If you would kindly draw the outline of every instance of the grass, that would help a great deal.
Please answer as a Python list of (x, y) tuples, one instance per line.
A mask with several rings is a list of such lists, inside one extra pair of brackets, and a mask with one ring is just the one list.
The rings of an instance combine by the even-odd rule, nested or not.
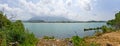
[(56, 37), (53, 36), (49, 37), (51, 36), (44, 36), (43, 39), (54, 39)]

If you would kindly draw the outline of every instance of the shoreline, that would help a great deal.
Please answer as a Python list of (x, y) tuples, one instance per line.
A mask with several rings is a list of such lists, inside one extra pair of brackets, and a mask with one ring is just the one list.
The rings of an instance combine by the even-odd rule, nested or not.
[[(88, 46), (92, 44), (90, 43), (93, 43), (97, 45), (104, 46), (109, 45), (116, 46), (120, 45), (120, 36), (119, 38), (120, 34), (120, 31), (116, 31), (114, 32), (102, 33), (101, 35), (97, 36), (96, 35), (88, 37), (84, 37), (83, 40), (84, 38), (84, 43)], [(59, 39), (53, 39), (55, 38), (51, 39), (46, 39), (40, 38), (38, 44), (37, 42), (37, 46), (45, 46), (43, 45), (50, 46), (54, 46), (52, 45), (59, 46), (69, 46), (69, 45), (73, 46), (73, 44), (71, 40), (73, 38)]]

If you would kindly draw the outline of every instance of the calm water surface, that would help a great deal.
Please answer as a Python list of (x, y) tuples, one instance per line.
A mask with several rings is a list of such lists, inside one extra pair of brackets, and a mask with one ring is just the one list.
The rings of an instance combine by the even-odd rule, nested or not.
[(34, 33), (38, 38), (45, 36), (53, 36), (57, 38), (67, 38), (71, 37), (75, 35), (79, 35), (80, 37), (89, 36), (93, 35), (95, 31), (94, 30), (90, 31), (88, 31), (84, 32), (84, 28), (90, 28), (101, 27), (103, 25), (107, 25), (104, 23), (24, 23), (24, 25), (29, 31)]

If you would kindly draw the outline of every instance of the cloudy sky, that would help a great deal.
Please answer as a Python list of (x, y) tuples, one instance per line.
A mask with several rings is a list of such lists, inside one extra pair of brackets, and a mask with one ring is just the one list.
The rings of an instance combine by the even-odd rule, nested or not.
[(0, 10), (5, 12), (9, 19), (12, 16), (10, 15), (15, 15), (17, 16), (13, 19), (27, 20), (33, 17), (38, 16), (55, 16), (64, 17), (72, 20), (81, 21), (96, 20), (107, 20), (112, 19), (114, 18), (114, 14), (118, 12), (119, 10), (120, 12), (120, 0), (0, 0)]

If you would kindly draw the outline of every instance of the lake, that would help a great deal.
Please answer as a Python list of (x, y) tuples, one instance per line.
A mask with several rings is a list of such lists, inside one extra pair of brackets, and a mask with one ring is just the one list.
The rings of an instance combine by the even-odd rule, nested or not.
[(36, 37), (40, 38), (44, 36), (54, 36), (56, 38), (67, 38), (77, 35), (81, 37), (90, 36), (94, 34), (96, 32), (94, 30), (88, 31), (84, 31), (84, 28), (90, 28), (101, 27), (102, 25), (106, 25), (106, 23), (24, 23), (25, 28), (29, 30), (29, 31), (34, 33), (36, 36)]

